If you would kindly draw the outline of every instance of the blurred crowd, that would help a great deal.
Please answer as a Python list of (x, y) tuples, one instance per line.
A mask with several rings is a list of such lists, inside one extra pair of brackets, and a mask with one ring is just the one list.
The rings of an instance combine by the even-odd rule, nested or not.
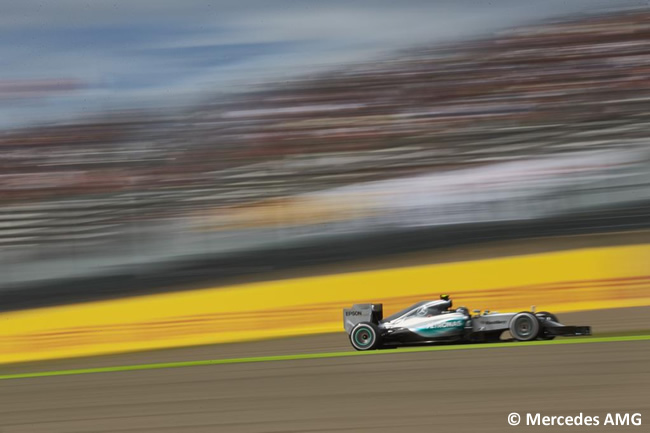
[(359, 183), (577, 152), (647, 147), (650, 112), (646, 109), (650, 96), (650, 12), (631, 11), (582, 17), (506, 31), (490, 37), (433, 47), (418, 47), (378, 60), (275, 83), (245, 93), (207, 98), (191, 110), (157, 112), (123, 111), (77, 122), (5, 131), (0, 137), (0, 249), (35, 247), (48, 243), (100, 244), (106, 239), (128, 235), (124, 227), (134, 221), (159, 220), (247, 206), (266, 200)]

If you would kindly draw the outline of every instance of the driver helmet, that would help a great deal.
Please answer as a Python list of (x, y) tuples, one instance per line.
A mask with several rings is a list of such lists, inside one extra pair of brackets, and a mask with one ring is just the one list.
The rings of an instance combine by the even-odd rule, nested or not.
[(451, 310), (453, 303), (448, 294), (441, 294), (440, 297), (440, 299), (448, 302), (447, 310)]

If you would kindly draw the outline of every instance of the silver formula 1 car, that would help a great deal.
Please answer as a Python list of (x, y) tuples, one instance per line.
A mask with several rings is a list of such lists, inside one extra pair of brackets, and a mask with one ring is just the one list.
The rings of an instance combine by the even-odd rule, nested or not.
[(582, 336), (591, 335), (591, 328), (587, 326), (566, 326), (561, 324), (555, 315), (547, 312), (492, 313), (475, 310), (472, 315), (466, 307), (452, 308), (452, 302), (447, 295), (442, 295), (439, 300), (419, 302), (384, 319), (382, 304), (356, 304), (343, 312), (344, 326), (353, 347), (358, 350), (369, 350), (399, 346), (443, 342), (487, 342), (500, 341), (502, 334), (507, 330), (516, 341), (550, 340), (558, 336)]

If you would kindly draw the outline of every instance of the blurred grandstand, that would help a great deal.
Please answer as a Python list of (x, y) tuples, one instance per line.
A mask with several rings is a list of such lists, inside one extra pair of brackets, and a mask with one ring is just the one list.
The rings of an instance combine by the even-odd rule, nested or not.
[(0, 137), (0, 288), (7, 290), (56, 279), (117, 274), (165, 262), (295, 244), (314, 245), (333, 235), (340, 236), (507, 221), (535, 221), (610, 211), (613, 206), (644, 206), (650, 198), (650, 149), (647, 144), (650, 119), (650, 12), (630, 11), (613, 14), (587, 16), (507, 31), (488, 38), (396, 53), (393, 57), (266, 86), (248, 93), (213, 97), (194, 109), (181, 112), (122, 112), (73, 123), (5, 131)]

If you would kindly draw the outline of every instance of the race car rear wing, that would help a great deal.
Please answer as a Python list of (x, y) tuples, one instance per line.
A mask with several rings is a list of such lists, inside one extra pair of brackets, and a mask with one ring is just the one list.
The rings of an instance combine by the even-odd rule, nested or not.
[(350, 334), (355, 325), (361, 322), (369, 322), (377, 324), (383, 319), (383, 304), (354, 304), (352, 308), (344, 309), (343, 312), (343, 316), (344, 328), (347, 333)]

